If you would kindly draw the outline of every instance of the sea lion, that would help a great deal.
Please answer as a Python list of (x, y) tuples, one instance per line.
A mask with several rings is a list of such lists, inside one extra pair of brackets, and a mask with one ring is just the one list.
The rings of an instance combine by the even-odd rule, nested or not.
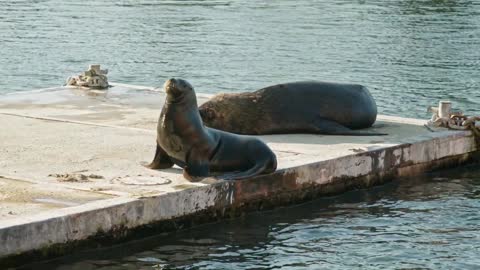
[(264, 142), (254, 137), (238, 135), (210, 128), (204, 126), (199, 113), (196, 96), (193, 88), (187, 81), (179, 79), (168, 79), (163, 86), (167, 96), (160, 115), (157, 130), (157, 146), (155, 156), (149, 167), (153, 169), (159, 169), (170, 168), (175, 164), (183, 168), (184, 175), (188, 180), (195, 181), (208, 176), (213, 172), (223, 173), (220, 177), (226, 179), (240, 179), (273, 172), (276, 170), (277, 163), (276, 156)]
[(200, 114), (206, 126), (234, 133), (254, 135), (269, 134), (304, 133), (335, 135), (387, 135), (382, 133), (371, 133), (355, 131), (353, 130), (371, 127), (376, 120), (377, 112), (376, 103), (366, 87), (355, 84), (344, 84), (324, 82), (306, 81), (281, 84), (268, 87), (252, 92), (224, 94), (218, 94), (199, 107)]

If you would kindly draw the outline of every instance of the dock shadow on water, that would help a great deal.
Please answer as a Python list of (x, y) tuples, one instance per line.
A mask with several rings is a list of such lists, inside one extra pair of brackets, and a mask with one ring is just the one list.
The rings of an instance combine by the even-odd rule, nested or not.
[(107, 249), (86, 251), (52, 261), (25, 266), (19, 269), (209, 269), (478, 269), (480, 259), (477, 255), (480, 250), (480, 240), (477, 233), (480, 228), (479, 200), (480, 196), (480, 169), (477, 164), (459, 169), (442, 171), (421, 177), (401, 179), (385, 185), (367, 190), (352, 191), (338, 196), (321, 199), (297, 206), (250, 214), (243, 217), (197, 227), (189, 230), (154, 236)]

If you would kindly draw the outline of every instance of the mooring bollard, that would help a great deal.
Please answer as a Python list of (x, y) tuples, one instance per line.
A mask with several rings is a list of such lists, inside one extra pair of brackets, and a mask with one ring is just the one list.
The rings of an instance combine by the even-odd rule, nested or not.
[(89, 66), (89, 70), (85, 71), (80, 75), (74, 76), (70, 76), (67, 80), (66, 85), (84, 87), (94, 89), (105, 89), (109, 88), (108, 79), (106, 75), (108, 73), (108, 69), (102, 70), (101, 69), (99, 64), (93, 64)]
[(450, 118), (451, 113), (452, 105), (451, 101), (440, 101), (439, 103), (438, 112), (438, 116), (441, 118)]

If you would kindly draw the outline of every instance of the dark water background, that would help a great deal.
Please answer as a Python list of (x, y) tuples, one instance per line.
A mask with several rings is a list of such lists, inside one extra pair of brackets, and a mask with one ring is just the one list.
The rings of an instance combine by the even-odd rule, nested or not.
[[(190, 81), (198, 92), (241, 91), (253, 90), (276, 83), (309, 79), (360, 83), (368, 86), (377, 101), (380, 114), (427, 118), (426, 107), (435, 104), (441, 99), (448, 99), (469, 114), (480, 114), (480, 0), (452, 0), (354, 0), (198, 1), (125, 0), (121, 1), (0, 0), (0, 94), (61, 85), (68, 76), (83, 71), (90, 63), (99, 63), (110, 70), (110, 81), (160, 87), (168, 77), (181, 77)], [(367, 191), (357, 191), (336, 197), (319, 200), (300, 206), (255, 214), (243, 218), (149, 239), (111, 249), (80, 254), (57, 261), (28, 267), (32, 269), (310, 269), (480, 269), (480, 202), (480, 168), (469, 167), (418, 178), (406, 179)]]

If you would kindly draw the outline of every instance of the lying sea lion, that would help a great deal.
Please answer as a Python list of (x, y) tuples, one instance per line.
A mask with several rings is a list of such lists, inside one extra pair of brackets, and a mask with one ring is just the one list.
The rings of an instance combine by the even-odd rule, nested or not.
[(192, 181), (208, 176), (213, 172), (223, 173), (220, 177), (226, 179), (237, 179), (248, 178), (256, 175), (274, 172), (277, 165), (276, 156), (266, 144), (254, 137), (238, 135), (210, 128), (204, 126), (199, 114), (195, 92), (193, 88), (187, 81), (179, 79), (168, 79), (163, 86), (167, 96), (159, 118), (157, 133), (157, 146), (154, 159), (149, 167), (153, 169), (159, 169), (170, 168), (175, 164), (183, 168), (185, 178)]
[(252, 92), (224, 94), (218, 94), (199, 107), (200, 114), (206, 126), (234, 133), (255, 135), (268, 134), (307, 133), (335, 135), (387, 135), (382, 133), (371, 133), (355, 131), (353, 130), (371, 127), (376, 120), (377, 112), (376, 103), (366, 87), (361, 85), (309, 81), (280, 84), (268, 87)]

